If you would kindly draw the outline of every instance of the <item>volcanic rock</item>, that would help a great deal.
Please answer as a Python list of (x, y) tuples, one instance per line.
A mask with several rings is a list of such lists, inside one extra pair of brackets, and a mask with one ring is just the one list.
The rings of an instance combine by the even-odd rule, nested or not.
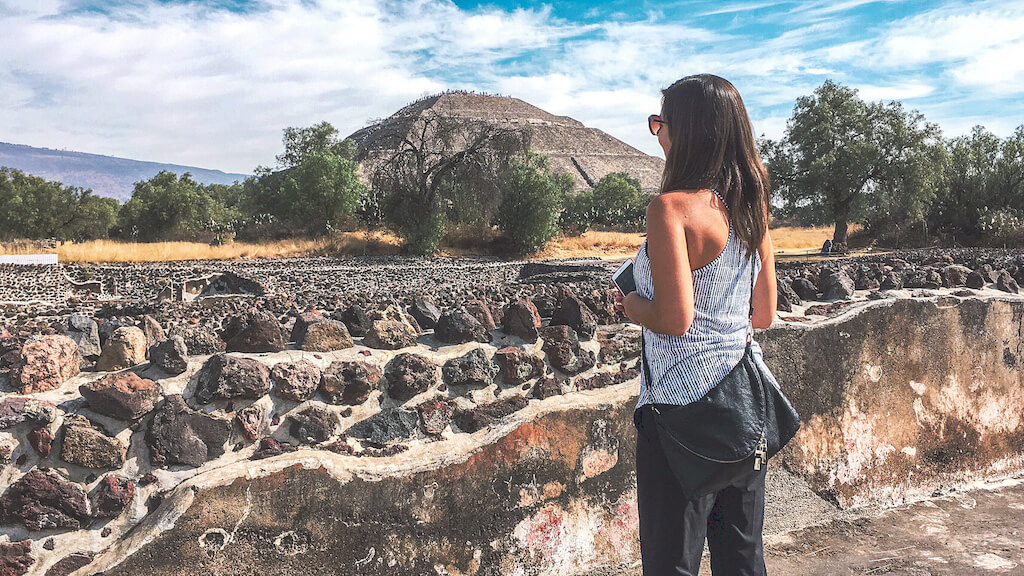
[(98, 425), (79, 415), (69, 415), (64, 418), (61, 454), (61, 460), (88, 468), (99, 469), (103, 468), (116, 469), (124, 465), (126, 456), (127, 448), (118, 438), (109, 435)]
[(502, 331), (520, 338), (528, 342), (536, 342), (539, 336), (538, 330), (542, 325), (540, 314), (533, 302), (524, 298), (517, 298), (506, 305), (503, 312), (503, 322)]
[(440, 341), (451, 344), (459, 344), (469, 342), (490, 342), (492, 338), (484, 325), (464, 308), (460, 307), (445, 312), (439, 319), (435, 328), (435, 335)]
[(256, 440), (264, 429), (264, 425), (266, 417), (266, 411), (259, 403), (253, 403), (236, 412), (235, 419), (245, 436), (252, 441)]
[(0, 543), (0, 575), (7, 576), (24, 576), (35, 562), (35, 558), (31, 553), (31, 539), (7, 543)]
[(70, 314), (68, 321), (67, 334), (78, 346), (79, 353), (82, 358), (93, 361), (100, 356), (101, 349), (98, 325), (93, 319), (86, 315), (81, 313)]
[(542, 333), (543, 342), (543, 349), (548, 356), (552, 366), (567, 374), (575, 374), (591, 368), (595, 365), (594, 353), (581, 349), (576, 332), (568, 325), (548, 326)]
[(324, 370), (320, 386), (320, 390), (325, 399), (332, 404), (359, 405), (367, 401), (374, 390), (378, 389), (382, 375), (382, 371), (377, 365), (361, 361), (334, 361)]
[(442, 400), (432, 400), (421, 404), (417, 406), (423, 431), (429, 435), (440, 435), (448, 426), (452, 420), (454, 415), (454, 406), (449, 402)]
[(442, 375), (445, 383), (451, 386), (476, 386), (485, 387), (493, 383), (499, 371), (499, 366), (489, 358), (481, 348), (475, 348), (463, 356), (450, 359), (442, 366)]
[(480, 300), (471, 300), (465, 304), (465, 310), (479, 321), (485, 330), (494, 330), (497, 326), (489, 305), (485, 302)]
[(544, 377), (537, 382), (532, 391), (532, 398), (545, 399), (554, 396), (564, 394), (561, 386), (556, 379), (549, 377)]
[(295, 322), (292, 328), (290, 337), (290, 341), (294, 342), (297, 346), (301, 346), (305, 339), (309, 327), (317, 323), (323, 322), (327, 319), (317, 310), (310, 310), (300, 314), (295, 318)]
[(827, 274), (823, 282), (822, 291), (824, 300), (843, 300), (851, 298), (854, 295), (855, 285), (854, 281), (843, 271), (838, 271)]
[(311, 405), (300, 412), (289, 416), (289, 434), (300, 441), (310, 443), (317, 443), (325, 441), (335, 434), (338, 426), (338, 417), (332, 412), (321, 405)]
[(1005, 270), (999, 270), (995, 279), (996, 288), (1003, 291), (1015, 294), (1019, 292), (1019, 286), (1015, 279)]
[(51, 566), (47, 571), (45, 576), (68, 576), (80, 568), (85, 566), (92, 562), (93, 558), (92, 553), (75, 552), (66, 556)]
[(597, 336), (600, 346), (600, 357), (602, 362), (610, 364), (618, 363), (628, 359), (635, 358), (640, 355), (640, 333), (632, 330), (619, 330), (613, 331), (598, 331)]
[(53, 422), (57, 411), (56, 405), (29, 397), (6, 396), (0, 399), (0, 429), (6, 429), (25, 422), (38, 426), (45, 426)]
[(970, 288), (977, 289), (983, 288), (986, 283), (986, 281), (981, 273), (977, 271), (973, 271), (968, 274), (965, 280), (965, 284)]
[(416, 345), (418, 333), (411, 324), (403, 320), (381, 318), (369, 320), (365, 330), (363, 344), (368, 347), (387, 350), (396, 350)]
[(237, 357), (221, 353), (210, 357), (199, 371), (194, 395), (198, 402), (205, 404), (214, 399), (248, 398), (256, 399), (268, 393), (271, 388), (270, 372), (266, 366), (255, 359)]
[(112, 518), (118, 516), (130, 502), (135, 493), (135, 485), (133, 481), (127, 478), (119, 477), (111, 473), (102, 478), (96, 488), (90, 493), (89, 498), (91, 504), (92, 516), (96, 518)]
[(252, 310), (245, 314), (231, 318), (226, 326), (222, 337), (226, 344), (226, 351), (232, 351), (254, 353), (283, 351), (286, 346), (284, 333), (278, 320), (265, 312), (258, 310)]
[(28, 472), (8, 487), (0, 498), (0, 524), (20, 523), (30, 530), (35, 531), (51, 528), (70, 528), (77, 529), (88, 519), (86, 491), (77, 483), (66, 481), (55, 474), (34, 469)]
[(146, 339), (146, 347), (147, 351), (151, 347), (165, 338), (164, 330), (156, 319), (149, 315), (145, 315), (142, 320), (142, 329)]
[(24, 394), (43, 392), (58, 388), (68, 379), (78, 374), (80, 369), (80, 363), (77, 346), (71, 338), (61, 335), (47, 335), (30, 338), (15, 354), (10, 374), (10, 383)]
[(189, 354), (206, 355), (217, 354), (226, 350), (226, 343), (212, 331), (201, 327), (187, 326), (174, 328), (169, 331), (170, 336), (180, 336), (184, 341), (187, 350)]
[(800, 276), (793, 279), (792, 283), (792, 287), (801, 300), (817, 300), (818, 290), (815, 284), (808, 279), (802, 276)]
[(298, 447), (285, 443), (279, 442), (269, 437), (262, 437), (257, 450), (251, 455), (250, 460), (257, 460), (271, 457), (290, 452), (296, 451)]
[(972, 273), (971, 269), (965, 266), (953, 264), (945, 266), (942, 270), (943, 285), (947, 287), (957, 287), (966, 285), (968, 276)]
[(576, 333), (579, 339), (584, 341), (592, 339), (596, 330), (596, 317), (583, 301), (571, 294), (563, 298), (559, 307), (554, 313), (549, 324), (551, 326), (557, 326), (562, 325), (571, 327)]
[(197, 467), (224, 454), (224, 445), (230, 434), (231, 425), (229, 421), (213, 417), (203, 412), (194, 410), (188, 407), (180, 395), (169, 395), (157, 409), (146, 435), (146, 440), (149, 446), (153, 465), (160, 466), (180, 464), (193, 467)]
[(500, 373), (505, 384), (512, 386), (518, 385), (543, 374), (544, 370), (544, 362), (542, 358), (517, 347), (509, 346), (498, 350), (494, 355), (494, 361), (498, 364)]
[(784, 278), (777, 276), (777, 308), (779, 311), (792, 312), (792, 304), (800, 302), (799, 296), (793, 290), (789, 281)]
[(124, 420), (134, 420), (144, 415), (152, 410), (161, 393), (160, 386), (151, 380), (142, 378), (133, 372), (110, 373), (100, 379), (89, 382), (80, 386), (79, 391), (86, 400), (90, 409), (96, 412)]
[(122, 326), (114, 331), (106, 341), (104, 345), (100, 356), (96, 363), (96, 369), (100, 371), (111, 371), (129, 368), (146, 362), (147, 342), (145, 333), (140, 328), (129, 326)]
[(303, 339), (298, 345), (300, 349), (315, 352), (327, 352), (345, 349), (355, 345), (344, 323), (333, 320), (325, 320), (325, 321), (312, 324), (307, 329)]
[(385, 370), (385, 376), (388, 387), (388, 394), (394, 399), (404, 402), (418, 394), (426, 391), (433, 385), (437, 383), (437, 365), (425, 357), (414, 353), (404, 353), (397, 356), (389, 362)]
[(467, 410), (461, 410), (456, 413), (454, 420), (459, 429), (465, 432), (472, 433), (485, 428), (502, 418), (506, 417), (527, 406), (528, 400), (519, 396), (515, 396), (508, 399), (486, 404)]
[(30, 444), (40, 457), (44, 458), (48, 456), (51, 450), (54, 437), (48, 428), (42, 427), (38, 427), (33, 429), (28, 433), (27, 438)]
[(366, 445), (381, 448), (392, 442), (412, 439), (416, 434), (419, 423), (419, 416), (417, 411), (398, 408), (387, 408), (372, 416), (353, 425), (347, 432), (349, 436), (359, 439)]
[(441, 315), (441, 310), (428, 298), (421, 296), (417, 296), (413, 301), (409, 308), (409, 314), (413, 316), (421, 327), (425, 329), (433, 329)]
[(175, 375), (183, 373), (187, 370), (188, 363), (187, 360), (188, 350), (184, 340), (180, 335), (175, 335), (160, 341), (150, 347), (149, 352), (150, 362), (165, 373)]
[(274, 385), (274, 393), (281, 398), (297, 401), (301, 401), (311, 398), (316, 392), (321, 380), (321, 372), (320, 368), (308, 360), (301, 360), (294, 362), (282, 362), (275, 365), (270, 372)]

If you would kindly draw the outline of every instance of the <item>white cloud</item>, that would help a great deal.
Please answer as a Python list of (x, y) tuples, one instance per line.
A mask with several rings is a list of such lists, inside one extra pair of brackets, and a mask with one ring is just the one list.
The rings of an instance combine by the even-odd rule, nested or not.
[[(547, 13), (522, 11), (468, 14), (441, 0), (405, 2), (400, 8), (354, 0), (330, 0), (315, 4), (279, 0), (269, 11), (250, 13), (205, 10), (195, 5), (141, 4), (129, 18), (112, 19), (96, 12), (55, 15), (60, 7), (52, 4), (45, 19), (38, 13), (0, 17), (0, 77), (5, 87), (0, 101), (10, 113), (0, 116), (0, 139), (30, 144), (213, 167), (248, 173), (258, 163), (269, 164), (279, 149), (281, 128), (328, 119), (344, 133), (358, 129), (370, 118), (386, 114), (417, 97), (449, 87), (419, 66), (416, 50), (435, 50), (438, 63), (493, 51), (507, 53), (544, 46), (560, 36), (560, 28), (538, 26), (548, 18)], [(486, 28), (503, 30), (503, 34), (483, 34)], [(18, 73), (31, 69), (31, 83)], [(43, 102), (46, 92), (53, 91), (52, 101)]]
[(886, 28), (874, 39), (836, 45), (825, 50), (826, 59), (855, 65), (867, 62), (878, 70), (911, 70), (930, 65), (938, 65), (948, 73), (950, 79), (963, 86), (982, 89), (999, 94), (1024, 93), (1024, 2), (995, 3), (989, 2), (978, 5), (950, 5), (904, 19)]
[[(660, 107), (660, 89), (683, 75), (707, 71), (729, 78), (742, 93), (757, 132), (777, 139), (785, 129), (785, 107), (830, 78), (858, 87), (864, 99), (921, 99), (930, 118), (944, 126), (956, 121), (956, 107), (935, 107), (937, 100), (963, 100), (940, 83), (946, 81), (985, 99), (1024, 92), (1024, 6), (1000, 4), (942, 7), (869, 31), (851, 29), (847, 13), (871, 0), (805, 3), (795, 8), (796, 20), (786, 22), (770, 0), (728, 4), (711, 11), (738, 17), (754, 9), (758, 20), (779, 22), (766, 37), (744, 35), (731, 26), (722, 31), (699, 27), (694, 20), (658, 15), (609, 17), (598, 23), (571, 22), (556, 17), (550, 8), (505, 11), (492, 7), (464, 11), (450, 0), (263, 0), (263, 9), (240, 13), (204, 8), (199, 3), (169, 4), (153, 0), (131, 0), (115, 16), (87, 11), (63, 11), (68, 5), (57, 0), (0, 2), (0, 140), (248, 172), (257, 164), (270, 164), (280, 147), (281, 128), (329, 120), (346, 134), (422, 95), (448, 88), (478, 89), (517, 96), (551, 112), (571, 116), (655, 155), (661, 150), (647, 131), (645, 117)], [(994, 110), (989, 120), (975, 119), (993, 127), (1015, 123)]]
[(904, 100), (923, 97), (933, 93), (935, 89), (932, 85), (921, 83), (905, 83), (901, 84), (885, 86), (865, 84), (855, 84), (851, 86), (857, 89), (860, 97), (865, 100), (870, 101), (877, 101)]

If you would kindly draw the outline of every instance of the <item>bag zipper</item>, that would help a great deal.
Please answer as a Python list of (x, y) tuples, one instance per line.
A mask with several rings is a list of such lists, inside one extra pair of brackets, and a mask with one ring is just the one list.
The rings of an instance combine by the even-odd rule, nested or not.
[(767, 458), (766, 452), (767, 446), (765, 435), (763, 429), (758, 447), (755, 451), (755, 455), (753, 467), (754, 470), (760, 470), (762, 463), (766, 462)]
[[(713, 459), (688, 448), (685, 444), (681, 442), (674, 436), (670, 430), (659, 424), (659, 425), (677, 444), (693, 454), (703, 459), (718, 463), (724, 463), (728, 464), (741, 462), (749, 458), (750, 454), (739, 459), (735, 460), (725, 460)], [(766, 447), (766, 443), (764, 430), (762, 430), (758, 446), (753, 453), (756, 454), (764, 454), (764, 450), (761, 450), (762, 446)], [(754, 470), (760, 470), (760, 464), (755, 457)], [(662, 413), (652, 404), (650, 408), (659, 415)]]

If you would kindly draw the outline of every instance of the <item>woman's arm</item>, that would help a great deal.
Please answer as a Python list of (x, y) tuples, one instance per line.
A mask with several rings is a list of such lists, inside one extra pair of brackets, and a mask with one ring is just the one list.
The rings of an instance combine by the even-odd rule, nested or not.
[(659, 195), (649, 204), (646, 215), (647, 229), (647, 251), (650, 262), (655, 299), (649, 300), (632, 291), (623, 300), (624, 311), (631, 320), (653, 331), (668, 335), (683, 335), (694, 319), (694, 301), (692, 273), (689, 263), (685, 233), (685, 211), (681, 209), (682, 195), (670, 194)]
[(767, 229), (758, 251), (762, 262), (762, 266), (755, 282), (753, 297), (754, 312), (752, 319), (752, 327), (761, 329), (770, 327), (776, 315), (777, 307), (777, 286), (774, 256), (770, 233)]

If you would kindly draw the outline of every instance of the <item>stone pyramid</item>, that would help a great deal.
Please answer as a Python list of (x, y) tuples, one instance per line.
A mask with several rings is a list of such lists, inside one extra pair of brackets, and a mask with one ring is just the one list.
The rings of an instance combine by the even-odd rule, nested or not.
[(357, 144), (359, 152), (358, 156), (364, 164), (364, 174), (369, 164), (383, 156), (377, 135), (412, 124), (414, 119), (428, 111), (522, 128), (529, 133), (532, 150), (547, 157), (554, 173), (571, 173), (581, 189), (591, 186), (608, 173), (624, 172), (640, 180), (644, 192), (653, 193), (658, 190), (664, 163), (662, 159), (648, 155), (600, 130), (587, 127), (571, 117), (553, 115), (518, 98), (457, 91), (452, 91), (427, 97), (412, 103), (392, 115), (359, 130), (350, 136)]

